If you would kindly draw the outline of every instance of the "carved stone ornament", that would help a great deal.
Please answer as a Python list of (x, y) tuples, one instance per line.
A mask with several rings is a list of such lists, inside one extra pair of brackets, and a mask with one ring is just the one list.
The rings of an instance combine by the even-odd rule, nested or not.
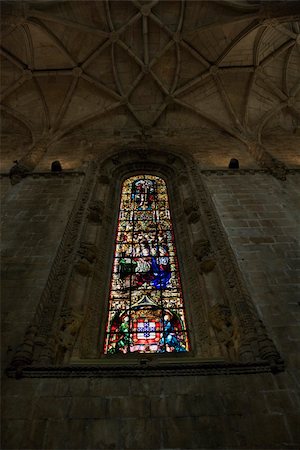
[[(108, 158), (91, 163), (88, 168), (72, 211), (33, 321), (7, 370), (8, 376), (41, 377), (78, 377), (186, 375), (274, 372), (284, 370), (284, 364), (258, 315), (247, 290), (232, 250), (210, 196), (202, 179), (201, 172), (192, 158), (162, 149), (154, 150), (133, 148), (114, 153)], [(162, 177), (167, 183), (181, 275), (191, 351), (186, 353), (106, 355), (103, 352), (108, 311), (108, 302), (115, 235), (122, 182), (128, 177), (140, 173), (154, 174)], [(140, 158), (146, 152), (148, 158)]]
[(18, 183), (29, 173), (30, 173), (30, 169), (26, 166), (22, 164), (17, 161), (15, 161), (15, 163), (10, 170), (9, 175), (11, 182), (12, 185), (14, 185)]

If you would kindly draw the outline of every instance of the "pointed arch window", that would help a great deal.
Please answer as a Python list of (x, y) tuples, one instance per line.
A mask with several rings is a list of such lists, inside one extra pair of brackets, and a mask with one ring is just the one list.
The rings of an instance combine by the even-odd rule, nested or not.
[(109, 307), (104, 354), (185, 352), (189, 351), (189, 346), (181, 284), (166, 183), (161, 177), (143, 174), (130, 177), (124, 181), (122, 187), (114, 257), (110, 288)]

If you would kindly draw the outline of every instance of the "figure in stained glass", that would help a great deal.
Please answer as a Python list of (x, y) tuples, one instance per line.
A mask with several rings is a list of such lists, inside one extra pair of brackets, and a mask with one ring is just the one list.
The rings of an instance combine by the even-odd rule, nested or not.
[(169, 209), (167, 189), (164, 180), (156, 176), (150, 175), (140, 175), (128, 178), (123, 184), (119, 216), (114, 265), (111, 283), (106, 341), (104, 352), (108, 354), (184, 352), (189, 350), (180, 280), (173, 233)]
[(163, 352), (164, 350), (164, 346), (167, 346), (169, 352), (170, 351), (182, 352), (187, 351), (185, 347), (181, 345), (180, 340), (178, 337), (178, 333), (176, 333), (176, 327), (178, 331), (181, 327), (179, 321), (176, 325), (176, 320), (172, 320), (172, 316), (168, 313), (164, 315), (163, 324), (163, 336), (160, 342), (160, 345)]

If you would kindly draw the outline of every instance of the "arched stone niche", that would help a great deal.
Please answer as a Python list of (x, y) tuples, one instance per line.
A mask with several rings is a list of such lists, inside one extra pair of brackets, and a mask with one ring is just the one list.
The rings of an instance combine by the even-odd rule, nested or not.
[[(27, 376), (102, 376), (175, 374), (245, 373), (283, 370), (283, 362), (258, 315), (248, 293), (227, 238), (197, 166), (191, 157), (162, 150), (148, 151), (133, 149), (115, 153), (108, 158), (91, 163), (86, 173), (85, 180), (71, 214), (47, 283), (34, 319), (8, 370), (8, 375)], [(191, 351), (187, 353), (103, 355), (105, 329), (108, 311), (108, 300), (121, 188), (123, 180), (130, 176), (143, 173), (157, 175), (165, 179), (169, 192), (170, 204), (182, 281)]]

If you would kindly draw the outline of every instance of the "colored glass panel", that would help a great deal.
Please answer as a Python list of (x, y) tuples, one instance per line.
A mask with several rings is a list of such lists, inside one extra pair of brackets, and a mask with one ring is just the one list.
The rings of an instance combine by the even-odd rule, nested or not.
[(167, 187), (163, 179), (152, 175), (138, 175), (126, 179), (122, 187), (114, 260), (112, 272), (109, 305), (109, 309), (104, 352), (108, 354), (129, 353), (135, 352), (142, 353), (189, 352), (189, 347), (177, 257), (168, 199)]

